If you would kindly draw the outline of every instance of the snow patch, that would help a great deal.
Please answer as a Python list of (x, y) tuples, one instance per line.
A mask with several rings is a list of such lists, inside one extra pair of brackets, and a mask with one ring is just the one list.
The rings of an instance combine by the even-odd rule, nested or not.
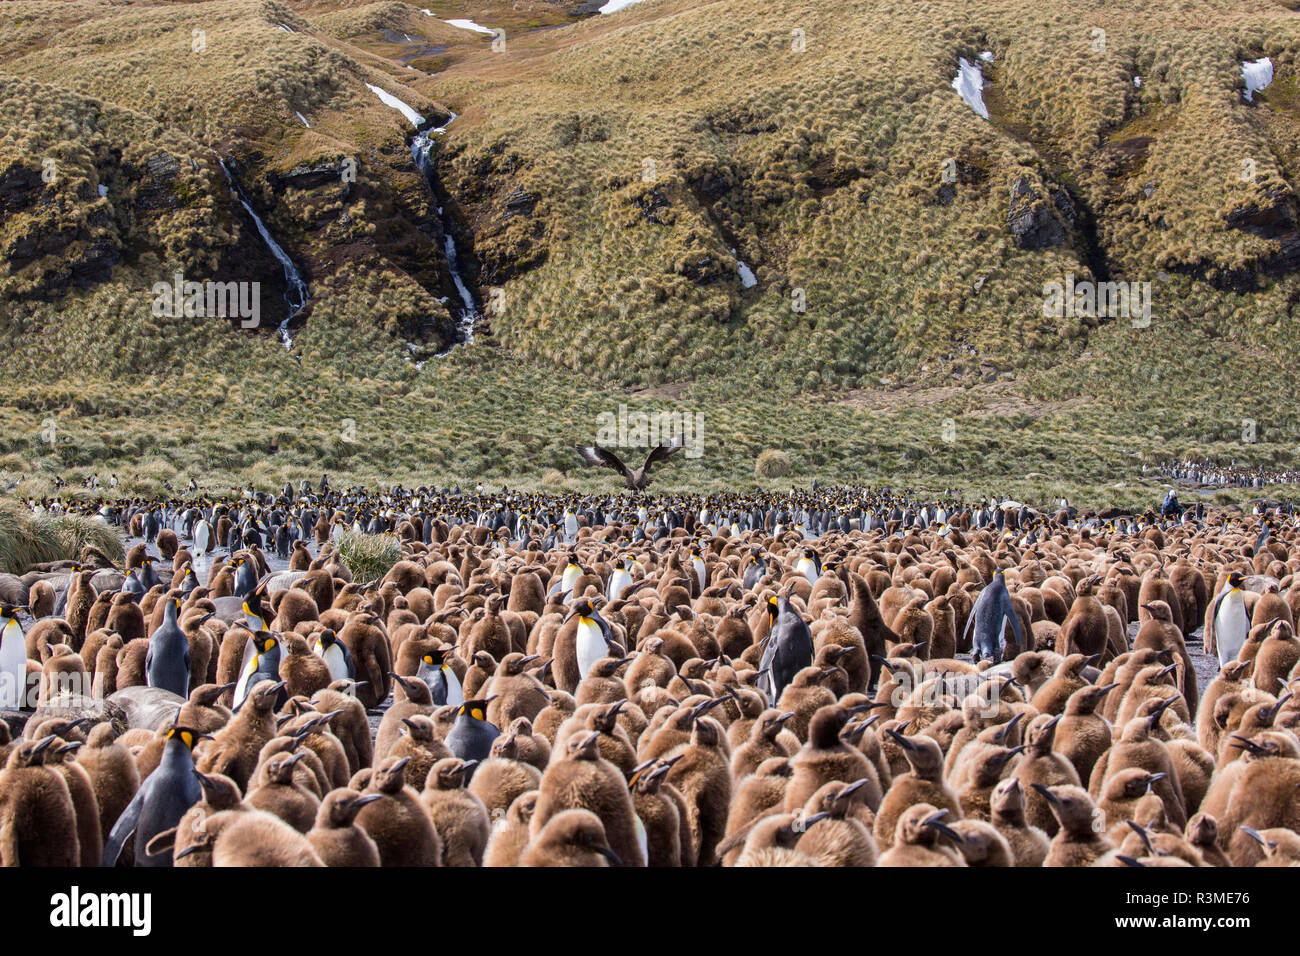
[(284, 24), (277, 24), (278, 29), (283, 31), (292, 33), (297, 32)]
[(757, 284), (757, 280), (751, 269), (742, 261), (738, 261), (737, 267), (743, 288), (752, 288)]
[(403, 116), (417, 128), (424, 123), (424, 117), (419, 114), (407, 104), (398, 98), (376, 86), (366, 83), (365, 85), (386, 105), (401, 112)]
[(600, 14), (611, 14), (638, 3), (642, 2), (642, 0), (610, 0), (598, 9)]
[(301, 112), (295, 111), (295, 114), (305, 127), (311, 128), (311, 125)]
[(1135, 88), (1141, 88), (1141, 76), (1133, 76), (1133, 83)]
[(101, 198), (107, 197), (109, 191), (107, 186), (101, 184), (97, 186), (98, 192)]
[(1246, 83), (1246, 90), (1244, 94), (1246, 101), (1253, 102), (1253, 94), (1266, 88), (1273, 81), (1273, 66), (1270, 58), (1264, 57), (1255, 61), (1242, 63), (1242, 74)]
[(495, 30), (484, 27), (469, 19), (452, 19), (444, 21), (450, 25), (466, 30), (482, 33), (488, 35), (495, 35)]
[(952, 82), (952, 86), (975, 113), (987, 120), (990, 118), (982, 97), (983, 80), (979, 66), (970, 63), (964, 57), (959, 60), (959, 72)]
[(979, 54), (980, 59), (986, 62), (993, 62), (995, 58), (993, 52), (989, 51), (984, 51)]

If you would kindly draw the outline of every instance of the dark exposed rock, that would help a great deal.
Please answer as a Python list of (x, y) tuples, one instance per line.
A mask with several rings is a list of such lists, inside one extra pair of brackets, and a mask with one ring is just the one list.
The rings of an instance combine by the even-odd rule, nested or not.
[(657, 186), (642, 193), (634, 199), (634, 203), (641, 212), (642, 216), (647, 222), (657, 225), (670, 225), (676, 218), (664, 211), (670, 209), (670, 201)]
[(1055, 190), (1051, 204), (1040, 196), (1025, 176), (1019, 176), (1012, 182), (1008, 220), (1008, 226), (1018, 247), (1027, 250), (1039, 250), (1063, 244), (1067, 237), (1066, 228), (1053, 210), (1054, 208), (1071, 223), (1074, 218), (1074, 208), (1063, 190)]
[(286, 188), (290, 188), (302, 190), (315, 189), (331, 183), (342, 183), (342, 170), (339, 163), (329, 162), (312, 164), (301, 163), (285, 174), (272, 176), (271, 180), (274, 191), (279, 192)]
[(522, 187), (517, 187), (506, 196), (504, 203), (506, 211), (504, 215), (507, 219), (517, 215), (531, 216), (540, 198), (537, 194), (526, 192)]

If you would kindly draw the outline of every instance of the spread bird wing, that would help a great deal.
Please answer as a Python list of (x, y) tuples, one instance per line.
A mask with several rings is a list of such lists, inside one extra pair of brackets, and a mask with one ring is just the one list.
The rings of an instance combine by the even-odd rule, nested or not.
[(147, 777), (131, 801), (113, 825), (105, 845), (102, 860), (102, 867), (114, 867), (126, 841), (135, 831), (148, 787)]
[(582, 458), (589, 463), (601, 467), (607, 467), (626, 476), (630, 477), (631, 473), (625, 464), (612, 452), (598, 445), (586, 446), (574, 446)]
[(667, 461), (672, 455), (682, 450), (684, 446), (680, 435), (673, 438), (668, 442), (661, 444), (651, 451), (647, 457), (642, 469), (648, 471), (652, 465)]

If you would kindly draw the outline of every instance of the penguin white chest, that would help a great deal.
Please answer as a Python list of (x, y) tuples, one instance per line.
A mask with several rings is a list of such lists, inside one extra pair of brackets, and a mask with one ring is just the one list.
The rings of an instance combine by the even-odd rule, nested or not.
[(0, 709), (20, 709), (24, 702), (22, 699), (26, 683), (26, 654), (25, 639), (20, 626), (15, 619), (8, 619), (0, 633)]
[(1224, 597), (1215, 618), (1215, 636), (1220, 666), (1236, 659), (1246, 639), (1250, 625), (1245, 609), (1243, 596), (1241, 590), (1234, 590)]
[(462, 686), (454, 670), (448, 665), (443, 664), (441, 670), (446, 683), (446, 704), (458, 706), (464, 703), (464, 698)]
[(585, 678), (595, 663), (607, 655), (607, 649), (601, 629), (594, 619), (579, 616), (576, 637), (576, 648), (577, 660), (580, 677)]
[(313, 651), (325, 661), (331, 677), (331, 681), (349, 678), (347, 663), (342, 650), (337, 644), (331, 644), (327, 649), (318, 641), (314, 646)]
[(581, 573), (581, 569), (576, 565), (568, 565), (566, 568), (562, 578), (562, 590), (571, 590)]
[(801, 558), (797, 565), (796, 570), (806, 578), (810, 584), (815, 584), (817, 579), (817, 571), (814, 562), (808, 558)]
[(693, 559), (693, 566), (702, 592), (707, 587), (707, 574), (705, 562), (700, 557)]
[(607, 596), (610, 601), (615, 600), (620, 593), (628, 586), (633, 583), (631, 576), (626, 570), (619, 569), (614, 571), (610, 579)]

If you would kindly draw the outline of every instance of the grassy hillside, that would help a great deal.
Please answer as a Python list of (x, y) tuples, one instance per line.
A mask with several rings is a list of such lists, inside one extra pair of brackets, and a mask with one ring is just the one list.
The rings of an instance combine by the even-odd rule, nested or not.
[[(179, 3), (13, 2), (0, 5), (0, 344), (6, 352), (0, 473), (29, 490), (97, 468), (145, 480), (274, 481), (324, 467), (343, 479), (476, 481), (591, 486), (569, 446), (595, 436), (597, 414), (619, 408), (702, 412), (707, 456), (664, 471), (661, 486), (718, 487), (756, 480), (753, 460), (766, 447), (789, 451), (798, 481), (815, 476), (982, 490), (994, 479), (1027, 496), (1068, 493), (1080, 500), (1147, 499), (1140, 464), (1195, 451), (1282, 466), (1300, 448), (1293, 313), (1300, 296), (1296, 184), (1300, 179), (1300, 19), (1286, 5), (1262, 0), (1047, 4), (1031, 2), (651, 0), (606, 17), (584, 2), (435, 3), (239, 0)], [(189, 279), (262, 282), (262, 327), (152, 315), (150, 288), (180, 271)], [(1124, 316), (1044, 315), (1044, 285), (1084, 280), (1150, 283), (1150, 324)], [(230, 193), (218, 161), (225, 160), (312, 292), (288, 353), (273, 332), (285, 315), (283, 273)], [(444, 254), (444, 221), (455, 229), (463, 270), (487, 311), (474, 344), (434, 358), (450, 341), (457, 293)], [(409, 156), (412, 125), (366, 86), (396, 95), (436, 127), (459, 115), (435, 144), (441, 193), (435, 197)], [(951, 88), (960, 57), (983, 68), (985, 121)], [(1275, 81), (1246, 103), (1240, 63), (1270, 56)], [(504, 31), (505, 42), (443, 22), (459, 16)]]

